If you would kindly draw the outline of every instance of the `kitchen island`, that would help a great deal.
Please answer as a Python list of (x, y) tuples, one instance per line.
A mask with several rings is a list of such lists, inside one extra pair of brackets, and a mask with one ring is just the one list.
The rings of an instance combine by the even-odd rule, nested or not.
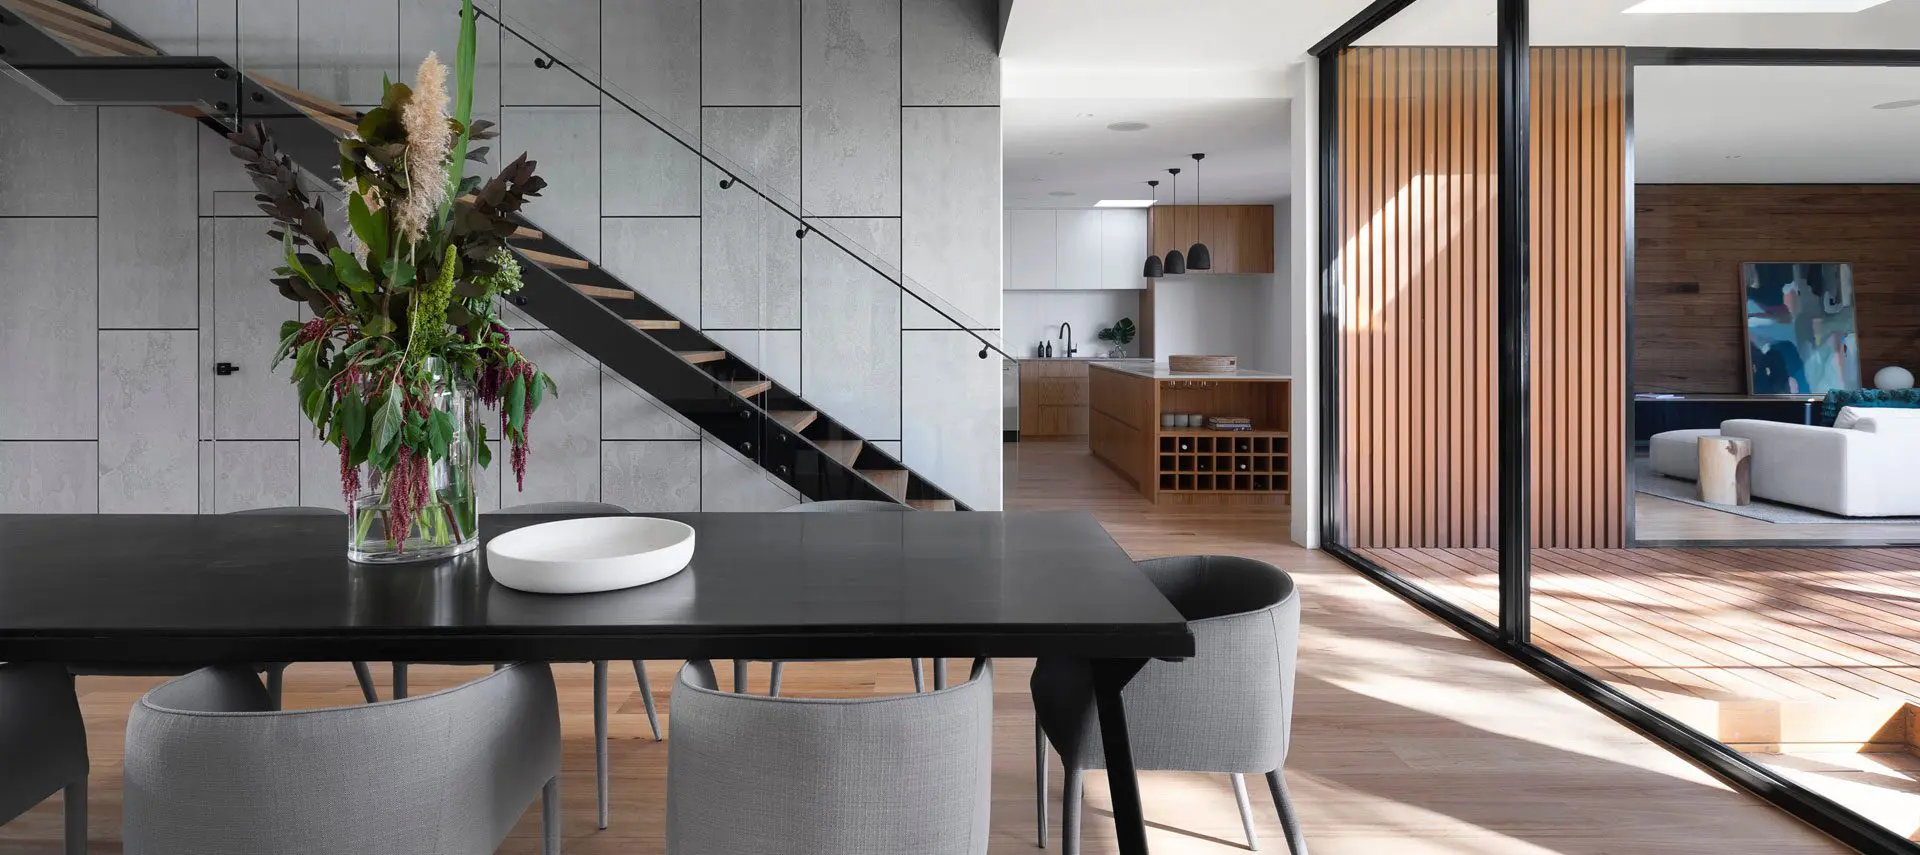
[[(1089, 373), (1089, 443), (1092, 453), (1157, 504), (1234, 505), (1287, 504), (1290, 490), (1290, 379), (1282, 374), (1251, 370), (1222, 373), (1175, 373), (1164, 363), (1137, 361), (1092, 363)], [(1162, 414), (1244, 418), (1250, 421), (1252, 430), (1228, 431), (1189, 426), (1163, 427)]]
[(1089, 399), (1090, 365), (1099, 362), (1118, 362), (1151, 365), (1152, 359), (1088, 357), (1038, 357), (1018, 360), (1018, 431), (1020, 440), (1085, 440), (1089, 432)]

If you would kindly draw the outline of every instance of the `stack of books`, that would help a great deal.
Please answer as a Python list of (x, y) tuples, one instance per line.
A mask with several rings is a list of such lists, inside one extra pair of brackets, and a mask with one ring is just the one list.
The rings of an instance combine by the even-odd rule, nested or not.
[(1209, 430), (1220, 431), (1252, 431), (1253, 427), (1250, 418), (1223, 416), (1209, 416), (1206, 420), (1206, 426)]

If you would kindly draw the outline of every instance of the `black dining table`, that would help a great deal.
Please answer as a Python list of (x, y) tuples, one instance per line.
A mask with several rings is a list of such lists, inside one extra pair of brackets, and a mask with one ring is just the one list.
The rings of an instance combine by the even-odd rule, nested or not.
[(53, 661), (135, 666), (355, 660), (465, 662), (747, 658), (1081, 657), (1090, 660), (1121, 852), (1146, 853), (1145, 829), (1119, 692), (1148, 659), (1191, 657), (1195, 643), (1185, 621), (1090, 515), (1080, 512), (895, 514), (686, 513), (649, 515), (682, 521), (696, 529), (696, 550), (687, 571), (649, 585), (601, 594), (548, 595), (519, 592), (492, 581), (485, 567), (485, 541), (499, 533), (564, 516), (482, 515), (480, 549), (457, 558), (403, 565), (358, 564), (347, 560), (345, 520), (338, 516), (0, 515), (0, 661)]

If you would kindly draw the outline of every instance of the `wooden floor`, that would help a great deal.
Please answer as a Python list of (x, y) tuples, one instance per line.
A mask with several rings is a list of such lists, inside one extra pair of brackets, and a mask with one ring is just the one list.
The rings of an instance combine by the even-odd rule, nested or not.
[[(1332, 560), (1287, 544), (1284, 511), (1161, 510), (1148, 505), (1076, 445), (1024, 443), (1007, 449), (1009, 509), (1083, 508), (1096, 514), (1126, 549), (1139, 556), (1210, 552), (1250, 555), (1278, 563), (1293, 573), (1303, 592), (1304, 624), (1288, 772), (1303, 825), (1315, 855), (1633, 855), (1639, 853), (1812, 853), (1847, 851), (1757, 799), (1729, 787), (1411, 607)], [(593, 822), (590, 674), (584, 666), (558, 666), (565, 738), (565, 846), (573, 853), (661, 853), (666, 745), (649, 740), (639, 698), (630, 682), (615, 681), (612, 755), (615, 814), (612, 828), (599, 832)], [(1155, 854), (1245, 852), (1228, 779), (1215, 775), (1147, 773), (1141, 781)], [(1034, 853), (1031, 712), (1024, 690), (1028, 663), (1004, 661), (997, 684), (991, 853)], [(92, 835), (96, 852), (117, 852), (120, 741), (127, 708), (153, 680), (82, 679), (95, 770)], [(910, 674), (901, 662), (790, 665), (787, 685), (798, 693), (854, 695), (909, 690)], [(290, 706), (356, 703), (350, 671), (342, 664), (293, 668), (288, 685)], [(0, 853), (58, 852), (58, 799), (0, 828)], [(1088, 781), (1087, 853), (1114, 852), (1103, 777)], [(1259, 789), (1253, 795), (1264, 851), (1285, 851), (1270, 802)], [(413, 679), (420, 690), (453, 684), (474, 670), (417, 668)], [(536, 853), (538, 819), (531, 810), (503, 851)], [(668, 687), (672, 664), (650, 663), (656, 688)], [(1059, 798), (1058, 763), (1050, 791)]]
[[(1663, 702), (1671, 698), (1786, 701), (1920, 698), (1920, 550), (1893, 548), (1661, 548), (1620, 550), (1533, 550), (1533, 632), (1537, 644), (1648, 701)], [(1373, 549), (1362, 553), (1493, 621), (1497, 599), (1497, 558), (1493, 550)]]
[(1642, 541), (1669, 542), (1692, 541), (1835, 541), (1844, 540), (1893, 543), (1920, 543), (1920, 525), (1877, 523), (1870, 520), (1817, 524), (1780, 524), (1741, 516), (1645, 493), (1635, 493), (1635, 537)]

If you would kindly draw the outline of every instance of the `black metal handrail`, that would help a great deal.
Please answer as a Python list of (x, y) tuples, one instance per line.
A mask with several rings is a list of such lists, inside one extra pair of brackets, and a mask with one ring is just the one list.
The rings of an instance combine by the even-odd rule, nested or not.
[(1015, 359), (1002, 348), (905, 283), (904, 272), (898, 278), (845, 244), (829, 229), (812, 223), (804, 210), (789, 210), (787, 205), (743, 176), (749, 174), (737, 164), (722, 163), (702, 147), (683, 138), (682, 134), (651, 115), (651, 110), (636, 106), (566, 60), (562, 54), (514, 27), (500, 16), (475, 4), (474, 13), (492, 21), (502, 30), (544, 54), (533, 62), (542, 70), (557, 67), (564, 69), (599, 93), (649, 124), (704, 161), (725, 172), (728, 177), (720, 182), (721, 189), (729, 189), (736, 184), (744, 186), (800, 225), (795, 238), (816, 234), (940, 316), (981, 343), (979, 358), (986, 359), (990, 351), (999, 353), (1004, 358)]

